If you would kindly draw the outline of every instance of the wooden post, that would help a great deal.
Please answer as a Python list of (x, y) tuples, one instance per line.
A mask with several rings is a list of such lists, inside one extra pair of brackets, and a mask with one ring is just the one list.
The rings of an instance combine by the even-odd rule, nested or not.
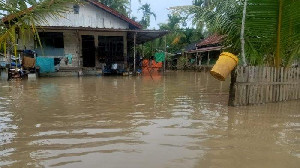
[(77, 50), (78, 55), (77, 58), (78, 56), (77, 61), (78, 59), (77, 65), (78, 63), (78, 68), (81, 68), (81, 59), (80, 61), (81, 56), (80, 56), (82, 53), (81, 49), (82, 51), (82, 46), (80, 38), (80, 35), (78, 30), (76, 30), (76, 34), (78, 42), (78, 47), (77, 45), (78, 51)]
[(136, 72), (136, 40), (137, 32), (135, 32), (134, 35), (134, 69), (133, 73), (135, 76)]
[(143, 60), (145, 56), (144, 53), (144, 45), (142, 43), (142, 56)]
[(231, 106), (235, 106), (235, 98), (236, 88), (235, 88), (237, 76), (236, 69), (234, 69), (231, 73), (231, 81), (229, 95), (229, 100), (228, 105)]
[(166, 71), (166, 66), (167, 52), (167, 39), (165, 35), (164, 39), (165, 37), (165, 43), (164, 47), (165, 53), (165, 57), (163, 67), (164, 65), (163, 70), (164, 74)]
[(207, 65), (209, 65), (210, 59), (210, 55), (208, 51), (208, 54)]
[(9, 64), (8, 68), (11, 68), (11, 56), (9, 48), (7, 48), (7, 58), (6, 56), (7, 60), (8, 64)]
[(8, 66), (6, 67), (7, 71), (8, 79), (7, 77), (8, 82), (11, 78), (11, 74), (10, 72), (11, 66), (11, 57), (10, 50), (9, 49), (11, 48), (7, 48), (7, 55), (6, 55)]
[(202, 64), (202, 56), (200, 52), (199, 65), (200, 67)]
[(196, 68), (198, 65), (198, 52), (196, 52), (196, 62), (195, 60), (196, 64)]

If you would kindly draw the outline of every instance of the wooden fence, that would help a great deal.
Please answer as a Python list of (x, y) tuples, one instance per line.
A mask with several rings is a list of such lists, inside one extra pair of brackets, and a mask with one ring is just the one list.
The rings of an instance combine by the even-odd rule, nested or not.
[(300, 68), (286, 68), (264, 67), (256, 67), (253, 66), (249, 67), (237, 67), (232, 73), (230, 89), (229, 100), (229, 106), (237, 106), (252, 105), (283, 101), (300, 99)]

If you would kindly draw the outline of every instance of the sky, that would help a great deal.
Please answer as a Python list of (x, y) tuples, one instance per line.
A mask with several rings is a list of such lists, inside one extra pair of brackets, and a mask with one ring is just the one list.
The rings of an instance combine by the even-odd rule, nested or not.
[[(151, 24), (149, 28), (149, 29), (158, 28), (157, 24), (162, 23), (166, 23), (168, 19), (168, 14), (171, 12), (167, 9), (170, 7), (176, 6), (191, 5), (193, 0), (142, 0), (142, 4), (149, 3), (151, 6), (152, 11), (156, 14), (156, 21), (152, 16)], [(132, 8), (133, 16), (135, 16), (140, 20), (142, 16), (142, 11), (138, 12), (138, 8), (142, 5), (137, 1), (139, 0), (132, 0)]]

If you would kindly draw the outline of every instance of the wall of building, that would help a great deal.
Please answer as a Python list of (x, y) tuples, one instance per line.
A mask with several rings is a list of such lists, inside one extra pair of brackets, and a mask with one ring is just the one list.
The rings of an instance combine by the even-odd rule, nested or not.
[(64, 49), (65, 55), (71, 54), (73, 56), (72, 59), (72, 64), (66, 64), (64, 60), (63, 61), (62, 60), (60, 65), (63, 67), (80, 67), (80, 44), (80, 40), (78, 36), (78, 32), (74, 31), (64, 31)]
[[(127, 33), (125, 32), (96, 32), (86, 31), (66, 30), (43, 30), (46, 32), (63, 32), (64, 42), (64, 55), (58, 56), (48, 55), (45, 57), (57, 58), (61, 58), (60, 67), (65, 68), (71, 68), (82, 67), (83, 60), (82, 55), (82, 45), (81, 36), (84, 35), (93, 35), (95, 40), (95, 47), (99, 46), (98, 45), (98, 36), (123, 36), (124, 42), (124, 48), (123, 52), (124, 58), (124, 64), (127, 60)], [(26, 39), (26, 41), (25, 45), (21, 43), (24, 40), (19, 40), (19, 49), (23, 50), (21, 49), (35, 50), (36, 48), (34, 39), (31, 37)], [(66, 56), (71, 54), (72, 56), (72, 63), (70, 64), (65, 62)], [(97, 54), (97, 52), (95, 56), (96, 66), (98, 68), (102, 68), (102, 65), (99, 63)], [(41, 56), (43, 55), (38, 55)]]
[[(125, 62), (127, 62), (127, 32), (96, 32), (84, 31), (80, 31), (79, 33), (80, 37), (80, 41), (82, 35), (93, 35), (95, 40), (95, 46), (97, 49), (98, 43), (98, 36), (123, 36), (124, 49), (123, 50), (124, 59), (124, 64), (126, 64)], [(96, 58), (96, 67), (98, 68), (102, 68), (102, 66), (98, 60), (100, 60), (99, 59), (96, 52), (95, 60)], [(82, 55), (81, 50), (82, 52), (81, 44), (81, 40), (80, 43), (80, 55)], [(83, 62), (83, 58), (81, 56), (80, 58), (80, 62)]]
[(74, 14), (73, 5), (72, 3), (68, 5), (70, 12), (63, 13), (61, 14), (63, 17), (56, 18), (50, 17), (47, 20), (47, 22), (41, 24), (40, 26), (56, 26), (77, 27), (84, 27), (99, 28), (103, 28), (124, 29), (128, 29), (130, 25), (126, 22), (103, 10), (93, 5), (86, 3), (80, 5), (79, 12), (78, 14)]
[[(79, 47), (80, 44), (78, 36), (78, 32), (74, 31), (66, 30), (56, 30), (58, 31), (53, 30), (45, 31), (46, 32), (61, 32), (63, 33), (64, 43), (64, 54), (59, 56), (55, 55), (48, 54), (47, 56), (40, 55), (36, 55), (39, 56), (55, 58), (61, 58), (60, 67), (79, 67), (79, 56), (80, 50), (79, 52), (80, 46)], [(18, 48), (22, 50), (26, 49), (29, 50), (36, 50), (36, 49), (38, 46), (37, 41), (36, 43), (33, 37), (29, 37), (25, 39), (25, 44), (23, 44), (23, 40), (21, 38), (19, 41), (19, 46)], [(70, 64), (68, 63), (67, 65), (65, 62), (66, 57), (64, 56), (71, 54), (72, 56), (72, 63)], [(45, 46), (43, 46), (44, 48), (45, 50)]]

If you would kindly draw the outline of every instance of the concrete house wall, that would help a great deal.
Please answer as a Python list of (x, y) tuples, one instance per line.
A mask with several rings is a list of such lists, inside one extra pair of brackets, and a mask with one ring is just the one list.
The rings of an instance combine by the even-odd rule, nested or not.
[[(105, 11), (90, 4), (86, 3), (82, 5), (81, 4), (79, 10), (79, 14), (74, 14), (73, 9), (73, 4), (68, 5), (72, 11), (71, 11), (62, 15), (66, 18), (48, 18), (47, 23), (45, 22), (39, 26), (52, 27), (83, 27), (100, 28), (123, 29), (129, 29), (129, 23), (126, 22)], [(47, 55), (46, 57), (62, 58), (60, 63), (60, 67), (67, 67), (71, 68), (78, 67), (82, 67), (83, 60), (82, 55), (82, 48), (81, 35), (93, 35), (95, 40), (95, 46), (98, 47), (98, 36), (123, 36), (124, 42), (124, 57), (128, 56), (127, 55), (127, 32), (107, 32), (85, 31), (80, 31), (63, 29), (51, 30), (46, 29), (42, 29), (38, 32), (62, 32), (64, 40), (64, 55), (59, 56), (55, 55)], [(19, 40), (19, 48), (24, 49), (37, 50), (37, 44), (32, 37), (26, 39), (26, 43), (22, 45), (22, 39)], [(72, 54), (72, 64), (66, 64), (64, 60), (66, 54)], [(101, 64), (99, 63), (97, 53), (95, 57), (96, 61), (96, 67), (101, 68)], [(43, 56), (42, 54), (37, 56)], [(125, 63), (125, 57), (124, 60)]]
[(39, 25), (40, 26), (53, 26), (74, 27), (81, 27), (102, 28), (123, 29), (128, 29), (130, 24), (126, 22), (107, 12), (93, 5), (88, 3), (85, 3), (79, 6), (79, 14), (74, 14), (73, 8), (74, 4), (69, 4), (68, 6), (70, 10), (71, 11), (62, 14), (63, 17), (56, 18), (50, 17), (48, 17), (47, 22), (45, 22)]

